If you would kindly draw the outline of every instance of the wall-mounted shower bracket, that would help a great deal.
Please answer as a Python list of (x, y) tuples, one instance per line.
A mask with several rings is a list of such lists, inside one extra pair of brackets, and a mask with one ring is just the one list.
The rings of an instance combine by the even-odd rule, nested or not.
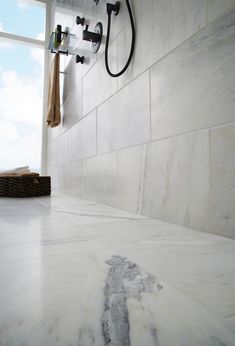
[(68, 28), (62, 31), (62, 27), (61, 25), (57, 25), (55, 31), (51, 33), (48, 48), (51, 52), (52, 53), (58, 53), (66, 55), (68, 55), (70, 54), (67, 47), (67, 40), (70, 36), (74, 36), (71, 34), (70, 35)]
[(58, 54), (56, 53), (62, 54), (68, 56), (69, 55), (69, 51), (67, 50), (53, 49), (51, 49), (51, 53)]
[(113, 11), (115, 16), (117, 15), (118, 15), (118, 14), (120, 10), (120, 3), (118, 0), (115, 4), (107, 3), (107, 12), (109, 15), (112, 14)]
[(98, 22), (95, 27), (95, 28), (94, 32), (88, 31), (88, 25), (86, 25), (86, 27), (84, 31), (83, 32), (83, 40), (89, 41), (92, 42), (92, 49), (95, 54), (99, 49), (101, 42), (103, 34), (103, 26), (101, 22)]
[(94, 0), (94, 4), (97, 6), (99, 2), (99, 0)]
[(62, 27), (61, 25), (57, 25), (57, 27), (55, 33), (55, 39), (58, 44), (61, 44), (62, 40), (66, 37), (67, 37), (68, 33), (68, 31), (62, 31)]
[(85, 18), (83, 17), (77, 16), (76, 19), (76, 23), (77, 25), (81, 25), (84, 26), (85, 20)]
[(84, 56), (76, 55), (76, 63), (80, 63), (83, 64), (84, 62)]

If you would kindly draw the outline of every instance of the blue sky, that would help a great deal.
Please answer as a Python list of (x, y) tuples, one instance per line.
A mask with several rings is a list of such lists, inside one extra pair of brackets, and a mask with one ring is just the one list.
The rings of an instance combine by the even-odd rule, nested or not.
[(45, 31), (44, 25), (45, 21), (45, 12), (44, 8), (40, 5), (41, 6), (30, 6), (32, 5), (27, 6), (27, 2), (25, 2), (25, 6), (23, 1), (11, 0), (4, 0), (1, 6), (0, 17), (0, 21), (3, 25), (5, 31), (11, 33), (29, 37), (36, 38), (38, 34)]
[[(27, 2), (24, 7), (24, 2), (20, 2), (16, 0), (8, 0), (1, 6), (0, 17), (0, 22), (4, 31), (11, 33), (29, 37), (36, 38), (45, 31), (44, 25), (45, 21), (45, 9), (41, 6), (27, 6)], [(1, 49), (0, 60), (0, 67), (5, 70), (15, 69), (21, 75), (27, 75), (31, 76), (37, 74), (39, 69), (35, 68), (35, 63), (30, 56), (30, 49), (28, 46), (16, 44)]]
[[(42, 87), (43, 65), (44, 50), (29, 46), (17, 44), (12, 41), (4, 41), (0, 39), (0, 170), (21, 166), (28, 165), (32, 168), (39, 168), (40, 163), (41, 145), (42, 109)], [(45, 16), (45, 9), (41, 6), (31, 6), (29, 0), (6, 0), (1, 4), (0, 19), (0, 30), (11, 33), (33, 38), (38, 38), (43, 39)]]

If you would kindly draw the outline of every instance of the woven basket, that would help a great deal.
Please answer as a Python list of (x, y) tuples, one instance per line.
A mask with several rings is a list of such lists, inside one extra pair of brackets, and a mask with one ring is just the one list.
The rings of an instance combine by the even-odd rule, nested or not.
[(0, 197), (18, 197), (22, 198), (27, 197), (34, 197), (39, 196), (50, 195), (51, 191), (51, 181), (49, 176), (33, 177), (11, 177), (0, 177)]

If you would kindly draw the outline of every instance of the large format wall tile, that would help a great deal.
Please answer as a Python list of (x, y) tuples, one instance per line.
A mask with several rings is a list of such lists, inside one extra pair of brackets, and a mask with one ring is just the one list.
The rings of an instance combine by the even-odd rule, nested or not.
[(144, 143), (150, 140), (150, 116), (149, 93), (149, 73), (147, 72), (138, 78), (121, 90), (98, 108), (97, 119), (97, 131), (98, 153), (103, 153), (139, 144)]
[(212, 21), (224, 12), (235, 5), (235, 0), (206, 0), (207, 10), (207, 16), (208, 22)]
[(146, 178), (145, 181), (143, 207), (143, 214), (152, 217), (197, 229), (209, 231), (209, 135), (209, 131), (205, 130), (200, 132), (159, 141), (149, 144), (147, 156)]
[(72, 149), (72, 160), (76, 160), (78, 159), (85, 158), (96, 155), (96, 110), (94, 110), (84, 118), (75, 125), (72, 129), (71, 145)]
[(58, 163), (58, 144), (57, 140), (53, 141), (49, 141), (49, 142), (47, 146), (47, 152), (48, 166), (56, 166)]
[(235, 238), (235, 123), (220, 127), (211, 130), (211, 174), (212, 196), (212, 232), (229, 237)]
[(61, 136), (59, 137), (58, 142), (58, 164), (64, 164), (70, 161), (71, 161), (71, 132), (70, 130), (66, 132)]
[(142, 201), (143, 193), (143, 185), (145, 169), (146, 159), (146, 145), (140, 146), (122, 150), (118, 152), (118, 192), (119, 208), (122, 209), (127, 210), (130, 212), (139, 213), (141, 210)]
[(235, 89), (235, 10), (227, 15), (210, 24), (191, 39), (182, 45), (151, 69), (152, 131), (152, 140), (171, 136), (196, 130), (210, 127), (230, 121), (234, 120), (235, 98), (234, 99)]
[(82, 194), (83, 198), (112, 206), (117, 208), (118, 202), (117, 198), (118, 192), (117, 167), (117, 153), (111, 153), (83, 160), (82, 167)]
[(72, 190), (73, 194), (79, 196), (81, 193), (81, 183), (82, 171), (81, 160), (76, 160), (78, 161), (72, 161), (64, 165), (64, 188), (70, 190)]
[[(152, 1), (134, 0), (133, 5), (137, 33), (136, 38), (136, 44), (134, 58), (128, 70), (123, 76), (119, 78), (119, 86), (121, 86), (129, 81), (134, 77), (145, 70), (186, 39), (196, 32), (206, 24), (206, 15), (205, 0), (156, 0)], [(130, 23), (118, 38), (118, 69), (125, 65), (129, 54), (131, 41), (130, 28)]]
[(76, 88), (69, 94), (61, 108), (62, 118), (62, 131), (64, 131), (70, 128), (78, 122), (82, 117), (82, 83), (78, 84)]
[[(102, 55), (94, 65), (89, 72), (83, 79), (83, 115), (85, 115), (96, 107), (103, 102), (117, 91), (117, 81), (115, 78), (111, 78), (106, 71), (104, 60), (104, 55)], [(117, 44), (116, 39), (110, 47), (110, 61), (112, 70), (116, 73), (117, 67), (117, 58), (116, 60), (117, 52)]]

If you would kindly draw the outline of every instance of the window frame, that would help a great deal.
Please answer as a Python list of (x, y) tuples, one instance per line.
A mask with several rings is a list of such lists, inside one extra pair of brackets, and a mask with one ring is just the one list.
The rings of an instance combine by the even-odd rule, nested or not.
[(43, 40), (35, 39), (24, 36), (19, 35), (6, 32), (0, 31), (0, 38), (19, 43), (40, 48), (44, 50), (44, 56), (43, 89), (43, 103), (42, 126), (42, 137), (41, 158), (41, 174), (47, 174), (47, 130), (45, 125), (46, 121), (47, 105), (48, 79), (49, 63), (49, 53), (47, 49), (47, 46), (50, 34), (51, 20), (51, 14), (53, 2), (52, 0), (32, 0), (35, 2), (41, 3), (45, 5), (45, 39)]

